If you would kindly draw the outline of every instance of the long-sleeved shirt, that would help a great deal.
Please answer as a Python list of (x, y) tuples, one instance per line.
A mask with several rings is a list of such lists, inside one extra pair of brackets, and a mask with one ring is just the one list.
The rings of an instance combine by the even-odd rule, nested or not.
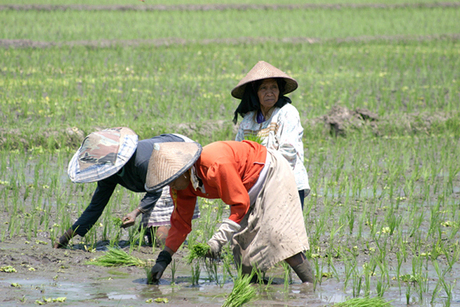
[(252, 111), (246, 114), (240, 124), (235, 140), (240, 141), (244, 140), (248, 135), (257, 136), (262, 140), (262, 144), (268, 148), (279, 151), (284, 156), (291, 166), (293, 170), (298, 190), (310, 189), (307, 171), (304, 165), (304, 149), (302, 140), (303, 132), (303, 128), (300, 121), (299, 113), (295, 107), (289, 103), (280, 108), (275, 108), (269, 119), (259, 124), (256, 119), (257, 111)]
[(175, 208), (171, 216), (171, 225), (165, 245), (175, 252), (185, 240), (191, 229), (191, 223), (197, 197), (212, 199), (220, 198), (225, 203), (230, 205), (230, 219), (238, 224), (250, 208), (250, 200), (248, 192), (256, 182), (265, 163), (268, 149), (258, 143), (249, 141), (238, 142), (234, 141), (220, 141), (204, 146), (200, 157), (194, 164), (196, 175), (202, 182), (202, 189), (195, 190), (191, 182), (186, 189), (178, 191), (171, 190), (172, 197), (175, 203)]
[[(118, 173), (107, 178), (97, 182), (97, 187), (88, 206), (79, 218), (71, 227), (78, 235), (83, 236), (91, 229), (101, 215), (115, 189), (118, 184), (133, 192), (146, 192), (145, 187), (146, 176), (149, 162), (153, 149), (154, 143), (173, 142), (183, 142), (184, 140), (178, 136), (171, 134), (163, 134), (152, 138), (139, 141), (136, 151), (131, 158)], [(147, 192), (141, 201), (139, 206), (146, 211), (154, 206), (162, 192), (154, 193)]]

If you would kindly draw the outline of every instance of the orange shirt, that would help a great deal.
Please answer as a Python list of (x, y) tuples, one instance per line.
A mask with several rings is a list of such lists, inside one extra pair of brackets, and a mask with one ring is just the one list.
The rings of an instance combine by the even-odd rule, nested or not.
[(266, 160), (267, 151), (265, 147), (255, 142), (247, 141), (238, 142), (236, 141), (220, 141), (204, 146), (200, 157), (195, 164), (196, 175), (202, 180), (205, 192), (203, 192), (199, 189), (195, 190), (190, 182), (186, 189), (178, 191), (171, 189), (171, 194), (175, 204), (175, 208), (171, 216), (171, 225), (165, 245), (175, 252), (185, 240), (188, 234), (191, 230), (191, 223), (197, 197), (202, 197), (211, 199), (220, 198), (227, 204), (230, 205), (230, 214), (229, 219), (239, 223), (250, 208), (250, 201), (248, 192), (257, 180)]

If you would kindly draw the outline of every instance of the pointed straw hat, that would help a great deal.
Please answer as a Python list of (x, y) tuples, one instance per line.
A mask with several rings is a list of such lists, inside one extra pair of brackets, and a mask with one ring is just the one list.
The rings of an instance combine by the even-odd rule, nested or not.
[(181, 175), (191, 168), (201, 155), (202, 147), (199, 143), (193, 142), (167, 142), (165, 143), (159, 143), (155, 144), (149, 162), (145, 186), (146, 191), (151, 192), (156, 192), (160, 190), (165, 186), (176, 180)]
[(89, 134), (84, 140), (82, 144), (69, 163), (68, 168), (68, 174), (71, 181), (78, 183), (83, 183), (99, 181), (109, 177), (117, 173), (129, 160), (133, 155), (137, 147), (138, 141), (138, 137), (134, 131), (125, 127), (119, 127), (117, 128), (111, 128)]
[(242, 99), (245, 89), (246, 85), (251, 82), (264, 79), (277, 78), (283, 78), (286, 82), (285, 90), (282, 95), (289, 93), (295, 90), (299, 86), (296, 80), (289, 76), (284, 72), (280, 70), (272, 65), (264, 61), (259, 61), (247, 74), (230, 93), (234, 98)]

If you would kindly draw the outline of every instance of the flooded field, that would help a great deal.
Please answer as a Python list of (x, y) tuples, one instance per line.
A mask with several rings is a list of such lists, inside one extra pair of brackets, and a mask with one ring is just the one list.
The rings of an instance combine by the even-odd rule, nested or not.
[[(458, 139), (447, 137), (356, 139), (339, 139), (310, 144), (307, 158), (312, 189), (304, 208), (305, 225), (310, 238), (311, 250), (307, 253), (316, 275), (315, 285), (303, 286), (295, 275), (278, 266), (266, 273), (266, 284), (255, 284), (258, 296), (247, 306), (331, 306), (354, 297), (382, 297), (393, 306), (454, 306), (460, 303), (459, 225), (460, 193), (459, 162), (455, 153), (460, 149)], [(222, 262), (215, 263), (216, 271), (210, 272), (202, 262), (200, 266), (186, 264), (187, 244), (174, 257), (176, 267), (167, 269), (159, 286), (147, 285), (145, 267), (98, 267), (87, 262), (106, 254), (108, 246), (118, 246), (128, 253), (149, 263), (155, 260), (160, 249), (141, 244), (137, 226), (121, 231), (115, 221), (136, 206), (143, 195), (117, 188), (106, 210), (95, 226), (84, 238), (75, 237), (68, 249), (54, 250), (51, 242), (64, 231), (84, 210), (95, 188), (94, 184), (72, 184), (64, 172), (71, 153), (17, 153), (0, 156), (0, 198), (4, 204), (1, 211), (0, 238), (0, 305), (5, 306), (49, 303), (73, 306), (130, 306), (148, 304), (163, 304), (154, 301), (168, 301), (169, 306), (221, 306), (232, 290), (233, 278), (224, 271)], [(228, 208), (219, 201), (200, 200), (201, 218), (195, 220), (187, 242), (206, 242), (223, 218), (228, 217)]]
[[(17, 273), (0, 273), (1, 306), (36, 305), (51, 300), (66, 298), (64, 302), (54, 304), (73, 306), (136, 306), (148, 303), (156, 306), (155, 299), (168, 299), (168, 306), (221, 306), (232, 289), (233, 284), (230, 280), (222, 285), (207, 281), (207, 275), (204, 271), (198, 285), (191, 285), (190, 269), (184, 263), (180, 264), (176, 274), (175, 283), (171, 284), (171, 275), (166, 273), (159, 286), (146, 285), (146, 275), (143, 268), (134, 267), (120, 268), (106, 268), (83, 264), (104, 251), (92, 253), (81, 250), (53, 250), (49, 245), (18, 242), (2, 242), (2, 263), (6, 262), (16, 268)], [(248, 306), (331, 306), (335, 303), (342, 302), (352, 296), (352, 286), (344, 290), (344, 283), (333, 278), (325, 279), (314, 289), (313, 285), (306, 286), (294, 279), (293, 283), (286, 287), (282, 278), (282, 268), (271, 271), (273, 280), (271, 285), (254, 285), (258, 291), (258, 297)], [(437, 273), (432, 269), (427, 271), (427, 293), (422, 296), (426, 303), (422, 303), (416, 289), (419, 285), (415, 284), (409, 299), (420, 303), (408, 305), (425, 306), (446, 306), (441, 302), (431, 304), (429, 292), (435, 290)], [(386, 290), (384, 297), (394, 306), (406, 306), (407, 293), (405, 289), (400, 290), (396, 284)], [(141, 257), (153, 257), (150, 247), (142, 247), (135, 255)], [(460, 294), (458, 287), (454, 287), (452, 305), (460, 304)], [(453, 285), (459, 276), (454, 274), (445, 281)], [(339, 264), (336, 268), (342, 279), (344, 269)], [(460, 272), (458, 262), (453, 268), (453, 272)], [(407, 265), (403, 270), (412, 270)]]

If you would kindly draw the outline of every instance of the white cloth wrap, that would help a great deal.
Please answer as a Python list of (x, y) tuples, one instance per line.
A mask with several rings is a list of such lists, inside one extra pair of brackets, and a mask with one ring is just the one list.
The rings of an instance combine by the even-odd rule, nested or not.
[(241, 229), (233, 235), (232, 243), (235, 262), (242, 265), (243, 272), (251, 272), (252, 266), (265, 272), (279, 262), (293, 256), (298, 253), (309, 249), (309, 243), (302, 210), (294, 176), (287, 160), (277, 151), (269, 150), (270, 164), (263, 186), (249, 210), (240, 222)]
[(214, 234), (211, 239), (207, 242), (211, 249), (212, 253), (220, 253), (222, 246), (228, 242), (232, 240), (233, 234), (240, 230), (241, 226), (237, 223), (227, 218), (222, 223), (218, 230)]

